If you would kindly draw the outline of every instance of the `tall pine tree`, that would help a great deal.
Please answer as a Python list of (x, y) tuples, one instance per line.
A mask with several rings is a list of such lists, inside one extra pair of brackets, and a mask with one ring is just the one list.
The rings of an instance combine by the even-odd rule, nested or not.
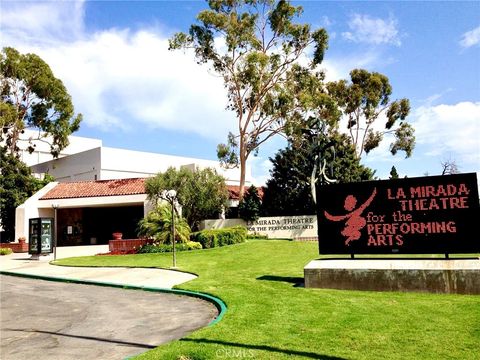
[[(271, 177), (267, 182), (263, 199), (263, 214), (267, 216), (307, 215), (315, 213), (315, 206), (311, 196), (310, 179), (314, 164), (313, 154), (304, 147), (296, 147), (291, 143), (287, 148), (280, 150), (272, 159), (273, 167), (270, 173)], [(335, 139), (335, 160), (331, 153), (325, 153), (325, 159), (331, 166), (332, 173), (328, 176), (343, 183), (369, 180), (373, 178), (374, 172), (361, 164), (347, 135), (335, 132), (327, 139)]]
[(248, 221), (255, 221), (259, 218), (262, 204), (257, 188), (253, 185), (248, 188), (248, 189), (244, 197), (239, 204), (239, 215), (243, 220)]

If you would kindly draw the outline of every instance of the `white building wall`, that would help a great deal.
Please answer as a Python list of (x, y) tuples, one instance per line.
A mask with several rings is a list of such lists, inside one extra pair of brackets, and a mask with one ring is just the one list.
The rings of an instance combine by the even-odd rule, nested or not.
[[(239, 184), (240, 173), (239, 169), (225, 169), (221, 167), (219, 161), (192, 158), (137, 151), (105, 147), (102, 147), (101, 168), (101, 180), (109, 179), (130, 178), (145, 177), (152, 176), (160, 172), (164, 172), (170, 167), (174, 167), (178, 169), (184, 166), (193, 169), (197, 168), (201, 169), (208, 168), (214, 168), (218, 173), (226, 178), (228, 184)], [(251, 173), (251, 168), (247, 166), (247, 186), (251, 184), (252, 180)]]
[[(50, 153), (50, 145), (43, 141), (34, 141), (35, 151), (30, 155), (27, 150), (28, 144), (28, 139), (38, 137), (38, 131), (26, 130), (22, 137), (23, 141), (19, 142), (21, 159), (31, 168), (35, 174), (43, 174), (47, 172), (59, 181), (109, 180), (113, 179), (147, 177), (165, 171), (171, 166), (178, 168), (185, 166), (191, 169), (197, 168), (202, 169), (209, 167), (216, 169), (218, 173), (226, 178), (227, 184), (232, 185), (239, 185), (240, 169), (223, 169), (218, 161), (184, 157), (106, 147), (102, 147), (102, 140), (90, 138), (74, 136), (69, 137), (70, 144), (61, 153), (58, 159), (54, 159)], [(250, 164), (246, 167), (246, 186), (251, 185), (253, 181)], [(49, 137), (44, 139), (50, 141)]]
[(101, 166), (101, 147), (100, 147), (72, 155), (31, 166), (32, 171), (37, 174), (43, 174), (47, 173), (53, 176), (55, 180), (61, 182), (95, 180), (100, 180)]
[(141, 205), (148, 202), (146, 194), (132, 194), (134, 195), (111, 196), (86, 197), (78, 198), (53, 199), (43, 200), (39, 200), (34, 204), (39, 208), (52, 208), (52, 204), (57, 204), (59, 208), (74, 208), (97, 207), (122, 206)]
[[(238, 185), (239, 179), (239, 169), (223, 169), (218, 161), (191, 158), (113, 148), (105, 147), (99, 147), (93, 149), (31, 166), (33, 172), (37, 174), (50, 173), (58, 182), (97, 180), (112, 180), (116, 179), (150, 177), (165, 171), (170, 167), (196, 169), (213, 168), (226, 179), (227, 184)], [(251, 177), (250, 168), (247, 168), (246, 186), (251, 185)]]
[(103, 170), (103, 168), (100, 172), (100, 176), (97, 178), (100, 180), (114, 180), (118, 179), (137, 178), (144, 178), (153, 176), (155, 174), (130, 171)]
[[(48, 161), (53, 160), (53, 156), (50, 153), (50, 145), (45, 142), (36, 140), (32, 143), (36, 145), (35, 150), (31, 155), (27, 150), (29, 144), (28, 139), (33, 137), (33, 139), (38, 137), (38, 131), (26, 130), (20, 137), (22, 140), (17, 143), (20, 149), (20, 159), (29, 166), (31, 166)], [(76, 136), (69, 136), (69, 145), (61, 151), (59, 158), (85, 151), (90, 149), (97, 148), (102, 146), (102, 141), (103, 140)], [(51, 137), (44, 138), (47, 142), (51, 142)]]
[(28, 231), (29, 219), (33, 218), (44, 217), (54, 217), (54, 211), (52, 207), (42, 208), (38, 206), (39, 199), (58, 184), (58, 182), (51, 182), (44, 187), (28, 199), (21, 205), (16, 208), (15, 219), (15, 240), (17, 241), (20, 237), (24, 237), (28, 240)]
[(88, 197), (84, 198), (75, 198), (57, 199), (41, 200), (39, 199), (58, 184), (58, 182), (53, 182), (48, 184), (38, 192), (31, 197), (23, 204), (16, 209), (16, 215), (15, 238), (17, 241), (19, 237), (24, 237), (28, 240), (28, 231), (29, 219), (40, 217), (54, 217), (54, 212), (53, 205), (55, 204), (59, 209), (72, 208), (99, 207), (138, 205), (143, 205), (145, 215), (154, 207), (148, 200), (146, 194), (142, 194), (118, 196)]

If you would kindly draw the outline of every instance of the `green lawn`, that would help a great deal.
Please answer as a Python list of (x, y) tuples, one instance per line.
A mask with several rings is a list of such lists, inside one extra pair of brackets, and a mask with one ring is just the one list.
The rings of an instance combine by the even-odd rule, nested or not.
[[(280, 359), (284, 358), (317, 359), (478, 359), (480, 352), (480, 296), (423, 294), (419, 293), (371, 292), (306, 289), (293, 285), (302, 281), (304, 264), (318, 257), (317, 243), (254, 240), (246, 243), (215, 249), (178, 253), (177, 262), (180, 269), (198, 274), (200, 278), (182, 285), (178, 288), (209, 293), (224, 300), (228, 309), (222, 321), (213, 326), (199, 330), (187, 337), (159, 347), (138, 357), (140, 359)], [(63, 265), (167, 267), (171, 266), (171, 254), (145, 254), (137, 255), (89, 257), (64, 259), (56, 262)]]

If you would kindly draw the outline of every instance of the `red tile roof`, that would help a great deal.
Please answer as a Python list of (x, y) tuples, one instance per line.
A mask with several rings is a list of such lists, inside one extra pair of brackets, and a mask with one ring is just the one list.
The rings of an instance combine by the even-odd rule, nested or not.
[(140, 194), (145, 194), (145, 185), (144, 187), (145, 178), (133, 178), (131, 179), (103, 180), (97, 181), (67, 182), (58, 184), (41, 198), (41, 200), (53, 199), (76, 198), (90, 197), (109, 196), (116, 196)]
[[(95, 181), (67, 182), (58, 184), (41, 198), (41, 200), (61, 199), (72, 198), (96, 197), (107, 196), (117, 196), (141, 194), (145, 194), (145, 178), (133, 178), (131, 179), (103, 180)], [(240, 187), (235, 185), (227, 185), (230, 200), (238, 200)], [(263, 188), (259, 187), (258, 192), (261, 198), (263, 197)], [(249, 188), (245, 187), (245, 193)]]
[[(229, 199), (232, 200), (239, 200), (239, 196), (240, 186), (234, 185), (227, 185), (227, 187), (229, 194)], [(263, 187), (257, 187), (257, 190), (259, 195), (262, 200), (263, 197)], [(246, 193), (247, 192), (249, 187), (245, 186), (244, 189), (244, 193)]]

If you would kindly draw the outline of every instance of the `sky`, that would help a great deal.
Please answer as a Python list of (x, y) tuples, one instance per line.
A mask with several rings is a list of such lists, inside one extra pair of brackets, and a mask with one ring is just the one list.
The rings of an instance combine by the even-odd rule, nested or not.
[[(49, 64), (55, 75), (63, 81), (72, 97), (76, 112), (82, 113), (84, 120), (75, 135), (102, 139), (104, 146), (215, 160), (217, 143), (226, 142), (228, 132), (236, 129), (235, 115), (226, 109), (227, 99), (222, 80), (207, 65), (198, 65), (190, 51), (168, 51), (168, 39), (178, 31), (187, 32), (199, 11), (208, 7), (205, 1), (0, 1), (0, 47), (11, 46), (23, 53), (34, 52)], [(376, 176), (383, 179), (388, 178), (391, 167), (395, 166), (399, 175), (409, 177), (440, 174), (445, 161), (455, 162), (461, 172), (480, 172), (480, 2), (442, 1), (292, 1), (296, 5), (301, 5), (304, 11), (298, 22), (311, 24), (313, 29), (324, 27), (329, 33), (329, 47), (321, 67), (326, 72), (327, 80), (347, 79), (352, 69), (361, 68), (386, 74), (393, 88), (392, 99), (409, 98), (412, 110), (407, 119), (415, 128), (416, 146), (412, 156), (406, 160), (403, 151), (392, 157), (388, 150), (391, 139), (386, 138), (379, 147), (362, 158), (363, 163), (376, 171)], [(286, 142), (279, 136), (263, 145), (257, 157), (249, 159), (257, 185), (263, 185), (269, 177), (270, 159)]]

